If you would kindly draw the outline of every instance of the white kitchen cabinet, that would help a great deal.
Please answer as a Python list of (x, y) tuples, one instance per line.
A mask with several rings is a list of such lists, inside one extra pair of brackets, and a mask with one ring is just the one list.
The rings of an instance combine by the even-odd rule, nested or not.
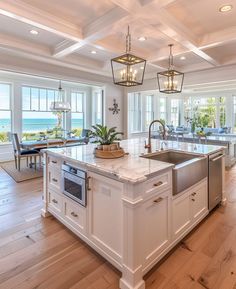
[(115, 259), (119, 261), (121, 257), (122, 253), (122, 236), (123, 238), (122, 229), (122, 199), (123, 185), (122, 183), (100, 175), (99, 174), (89, 173), (91, 190), (88, 193), (88, 205), (87, 207), (89, 215), (89, 236), (92, 241), (99, 247), (111, 255)]
[(177, 239), (180, 235), (186, 231), (190, 225), (192, 217), (191, 216), (190, 204), (189, 197), (189, 192), (187, 192), (174, 199), (172, 205), (172, 235), (173, 239)]
[(56, 214), (59, 215), (61, 215), (62, 211), (63, 198), (62, 195), (56, 192), (51, 189), (48, 189), (48, 204), (49, 208)]
[(142, 235), (141, 233), (143, 252), (143, 263), (145, 267), (147, 265), (160, 255), (161, 252), (169, 245), (170, 241), (170, 191), (168, 190), (156, 195), (150, 199), (145, 201), (145, 203), (143, 204), (141, 217), (142, 221)]
[(173, 240), (177, 239), (181, 236), (185, 234), (192, 225), (202, 219), (208, 212), (208, 198), (207, 183), (207, 179), (205, 179), (200, 182), (184, 192), (179, 196), (175, 196), (172, 203), (172, 236)]
[(50, 188), (55, 191), (60, 193), (61, 191), (61, 171), (51, 166), (49, 166), (48, 171), (48, 184), (49, 188)]
[(192, 189), (192, 190), (190, 193), (191, 207), (191, 211), (193, 222), (197, 221), (200, 218), (208, 211), (208, 202), (207, 185), (207, 181), (204, 182)]
[(71, 200), (65, 196), (63, 198), (63, 215), (66, 221), (71, 224), (74, 228), (84, 234), (86, 233), (86, 208), (72, 200)]

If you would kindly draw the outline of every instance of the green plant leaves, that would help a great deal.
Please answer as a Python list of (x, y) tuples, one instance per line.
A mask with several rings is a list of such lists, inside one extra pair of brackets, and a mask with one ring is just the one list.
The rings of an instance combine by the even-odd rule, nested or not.
[(116, 132), (116, 127), (107, 128), (109, 127), (101, 125), (99, 124), (97, 124), (92, 126), (92, 129), (89, 134), (89, 138), (94, 137), (97, 141), (99, 143), (102, 145), (107, 145), (111, 144), (115, 141), (119, 141), (121, 139), (117, 136), (119, 135), (123, 135), (123, 133), (121, 132)]

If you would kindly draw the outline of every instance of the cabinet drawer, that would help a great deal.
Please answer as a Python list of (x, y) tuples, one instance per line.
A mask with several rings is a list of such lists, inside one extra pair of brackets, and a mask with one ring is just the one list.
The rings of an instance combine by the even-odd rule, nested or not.
[(69, 198), (64, 197), (64, 216), (65, 218), (71, 225), (77, 229), (84, 231), (85, 229), (86, 213), (86, 209), (79, 204), (75, 202), (68, 199)]
[(62, 196), (55, 192), (49, 189), (48, 192), (48, 206), (56, 213), (60, 214), (62, 211)]
[(50, 155), (48, 157), (48, 165), (52, 167), (53, 169), (57, 169), (60, 170), (61, 168), (61, 160), (60, 160), (57, 158)]
[(146, 194), (150, 194), (155, 193), (159, 191), (162, 191), (168, 188), (171, 184), (171, 172), (170, 172), (163, 174), (159, 176), (158, 176), (146, 181), (144, 184), (144, 189)]
[(49, 188), (51, 188), (56, 191), (61, 192), (61, 172), (50, 167), (48, 167), (48, 180)]

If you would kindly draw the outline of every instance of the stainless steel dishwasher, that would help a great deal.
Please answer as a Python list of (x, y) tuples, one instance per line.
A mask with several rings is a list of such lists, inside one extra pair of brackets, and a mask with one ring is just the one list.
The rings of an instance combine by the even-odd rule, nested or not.
[(210, 212), (216, 205), (220, 203), (222, 199), (223, 183), (223, 159), (225, 156), (224, 154), (221, 150), (220, 152), (212, 154), (209, 157), (209, 178), (208, 183), (209, 189), (208, 187), (209, 197), (209, 202), (208, 204)]

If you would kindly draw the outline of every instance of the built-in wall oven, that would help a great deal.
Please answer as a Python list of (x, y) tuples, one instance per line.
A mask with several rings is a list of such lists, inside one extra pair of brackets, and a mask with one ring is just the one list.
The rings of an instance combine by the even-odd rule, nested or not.
[(86, 207), (87, 203), (87, 185), (88, 179), (86, 171), (81, 170), (81, 169), (67, 163), (66, 163), (62, 165), (62, 182), (63, 194), (64, 194), (75, 201), (82, 205)]

